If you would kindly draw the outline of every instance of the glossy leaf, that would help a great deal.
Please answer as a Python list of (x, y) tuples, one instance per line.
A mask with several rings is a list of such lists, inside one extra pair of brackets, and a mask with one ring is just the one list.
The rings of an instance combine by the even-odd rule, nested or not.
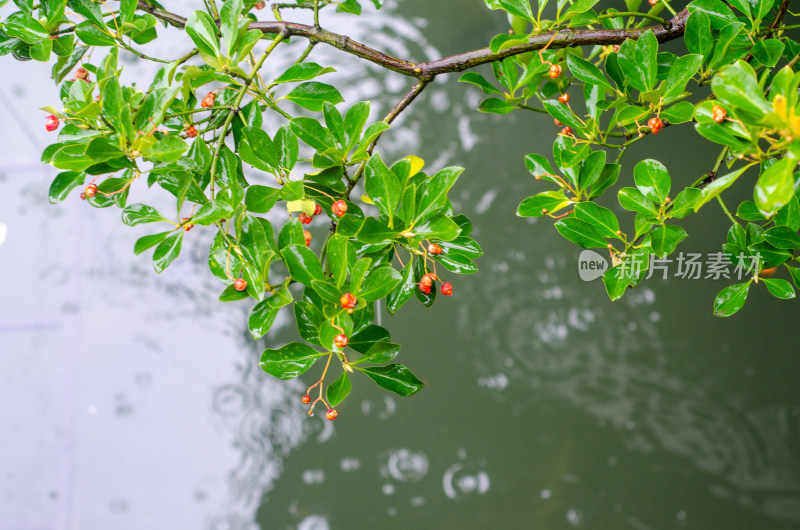
[(372, 367), (366, 368), (358, 367), (357, 369), (361, 371), (383, 388), (391, 391), (403, 396), (409, 396), (414, 394), (421, 390), (424, 384), (404, 366), (399, 364), (391, 364), (386, 366)]
[(796, 297), (795, 291), (791, 284), (787, 280), (779, 279), (762, 278), (759, 280), (764, 283), (771, 294), (777, 298), (782, 299), (792, 299)]
[(289, 380), (297, 377), (309, 369), (316, 361), (320, 355), (316, 350), (306, 344), (297, 342), (292, 342), (278, 349), (268, 349), (263, 352), (260, 360), (259, 365), (264, 371), (273, 376), (283, 380)]
[(156, 246), (153, 256), (153, 265), (156, 272), (159, 273), (163, 272), (177, 257), (180, 254), (182, 241), (184, 233), (183, 230), (170, 235)]
[(317, 255), (304, 245), (291, 244), (282, 249), (281, 253), (292, 277), (292, 279), (307, 286), (311, 286), (311, 280), (324, 280), (323, 272)]
[(721, 317), (725, 317), (733, 315), (741, 309), (746, 301), (751, 282), (750, 281), (730, 286), (723, 289), (716, 297), (714, 303), (714, 314)]
[(335, 104), (345, 101), (336, 88), (327, 84), (314, 81), (310, 81), (301, 84), (296, 87), (288, 94), (284, 98), (304, 108), (313, 112), (318, 112), (322, 110), (324, 102)]
[(604, 248), (608, 245), (600, 233), (596, 230), (592, 224), (574, 217), (567, 217), (557, 221), (554, 226), (562, 236), (583, 248)]
[(351, 392), (352, 386), (346, 371), (343, 371), (341, 375), (332, 383), (328, 385), (326, 392), (327, 401), (332, 408), (340, 404)]

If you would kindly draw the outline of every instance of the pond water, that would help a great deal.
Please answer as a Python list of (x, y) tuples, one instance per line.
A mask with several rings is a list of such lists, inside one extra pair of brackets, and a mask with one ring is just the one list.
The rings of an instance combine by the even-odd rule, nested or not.
[[(477, 274), (455, 278), (455, 295), (429, 309), (413, 304), (383, 321), (403, 348), (401, 360), (428, 384), (412, 398), (392, 397), (359, 379), (335, 423), (306, 416), (299, 398), (313, 378), (287, 383), (268, 378), (256, 365), (261, 350), (296, 338), (293, 319), (283, 313), (267, 339), (254, 343), (246, 330), (247, 306), (218, 303), (219, 287), (204, 265), (211, 232), (197, 226), (189, 235), (183, 255), (164, 273), (156, 277), (146, 256), (133, 257), (132, 245), (147, 229), (121, 226), (118, 210), (94, 210), (74, 196), (58, 207), (47, 204), (46, 193), (55, 170), (37, 165), (41, 148), (53, 140), (43, 132), (41, 106), (56, 102), (43, 65), (3, 60), (0, 95), (0, 220), (9, 230), (0, 252), (0, 446), (0, 529), (160, 529), (521, 528), (664, 529), (800, 528), (800, 361), (790, 331), (800, 315), (796, 301), (778, 301), (756, 288), (741, 314), (726, 320), (711, 316), (713, 296), (732, 280), (652, 279), (617, 303), (609, 302), (599, 281), (585, 283), (577, 276), (578, 251), (545, 221), (531, 222), (514, 216), (519, 199), (546, 189), (523, 169), (523, 154), (549, 151), (555, 129), (545, 117), (513, 114), (502, 118), (472, 111), (482, 96), (451, 76), (427, 90), (381, 145), (386, 159), (418, 154), (433, 168), (455, 164), (467, 167), (453, 194), (457, 209), (471, 217), (485, 253)], [(505, 27), (502, 18), (488, 13), (480, 0), (402, 1), (361, 19), (334, 17), (328, 25), (402, 57), (432, 58), (482, 46)], [(622, 179), (630, 179), (633, 162), (654, 155), (667, 164), (676, 185), (691, 182), (713, 162), (716, 150), (703, 140), (687, 144), (681, 128), (669, 128), (630, 151)], [(409, 87), (408, 79), (338, 58), (336, 80), (349, 102), (371, 98), (378, 117)], [(726, 230), (723, 215), (710, 205), (687, 224), (686, 252), (716, 252)], [(130, 78), (147, 71), (129, 59)], [(152, 53), (175, 55), (162, 42)], [(317, 61), (336, 56), (319, 47)]]

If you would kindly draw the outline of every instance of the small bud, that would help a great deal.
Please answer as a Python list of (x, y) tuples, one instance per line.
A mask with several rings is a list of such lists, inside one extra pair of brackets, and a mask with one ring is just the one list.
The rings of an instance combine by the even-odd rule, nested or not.
[(569, 102), (570, 98), (569, 94), (565, 93), (563, 93), (558, 97), (558, 101), (564, 104), (566, 104)]
[(243, 291), (245, 290), (247, 286), (247, 281), (242, 278), (238, 278), (234, 281), (233, 285), (236, 291)]
[(545, 208), (544, 207), (541, 211), (541, 212), (543, 215), (547, 215), (548, 214), (548, 210)]

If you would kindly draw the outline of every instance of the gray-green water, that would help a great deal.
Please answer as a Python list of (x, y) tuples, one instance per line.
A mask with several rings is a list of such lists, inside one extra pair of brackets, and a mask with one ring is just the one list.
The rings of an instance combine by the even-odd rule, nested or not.
[[(382, 147), (387, 158), (418, 154), (433, 168), (454, 163), (468, 167), (455, 192), (456, 206), (474, 219), (475, 235), (486, 251), (479, 273), (455, 280), (455, 295), (428, 310), (412, 304), (383, 322), (403, 346), (402, 358), (428, 385), (413, 398), (392, 398), (359, 380), (335, 424), (306, 416), (298, 399), (308, 382), (281, 383), (264, 376), (255, 364), (261, 348), (294, 339), (293, 321), (286, 316), (270, 339), (254, 344), (245, 330), (245, 310), (216, 302), (217, 286), (204, 266), (209, 233), (194, 229), (184, 255), (158, 278), (146, 258), (132, 256), (132, 242), (146, 231), (122, 226), (114, 210), (93, 210), (74, 197), (59, 207), (46, 204), (46, 191), (54, 171), (36, 166), (40, 147), (48, 142), (37, 107), (52, 103), (54, 91), (29, 81), (43, 78), (44, 67), (4, 61), (0, 113), (0, 223), (8, 224), (8, 238), (0, 248), (0, 446), (0, 530), (52, 529), (454, 528), (727, 529), (800, 528), (800, 362), (791, 332), (799, 314), (797, 302), (776, 301), (757, 288), (742, 313), (725, 321), (711, 316), (712, 297), (726, 281), (652, 279), (617, 303), (608, 302), (601, 284), (578, 279), (576, 248), (556, 234), (549, 221), (529, 222), (513, 215), (520, 199), (546, 188), (524, 171), (523, 154), (549, 151), (555, 129), (546, 118), (516, 114), (503, 118), (473, 112), (481, 96), (452, 77), (426, 91)], [(331, 24), (381, 48), (420, 59), (482, 46), (505, 25), (478, 1), (405, 1), (363, 21), (337, 19)], [(626, 180), (635, 161), (653, 155), (665, 162), (677, 184), (693, 181), (715, 157), (715, 149), (701, 139), (689, 143), (681, 128), (668, 128), (627, 155)], [(380, 114), (408, 87), (408, 81), (346, 60), (337, 65), (347, 98), (374, 98), (383, 103)], [(684, 252), (716, 252), (726, 230), (722, 215), (710, 204), (687, 227), (692, 237), (682, 244)]]

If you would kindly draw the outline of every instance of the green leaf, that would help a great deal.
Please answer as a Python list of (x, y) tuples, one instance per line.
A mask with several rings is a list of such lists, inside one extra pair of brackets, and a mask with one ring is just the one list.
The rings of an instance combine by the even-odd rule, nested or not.
[(499, 0), (499, 4), (509, 13), (522, 17), (532, 22), (534, 18), (530, 2), (530, 0)]
[(603, 280), (608, 295), (611, 300), (614, 301), (622, 297), (628, 287), (631, 283), (632, 279), (624, 270), (625, 265), (620, 264), (615, 266), (604, 273)]
[(380, 299), (388, 295), (400, 282), (402, 278), (401, 273), (396, 270), (392, 266), (387, 264), (375, 268), (364, 279), (363, 286), (356, 296), (359, 299), (363, 299), (367, 301), (372, 301)]
[(794, 181), (793, 172), (798, 160), (789, 153), (761, 173), (754, 189), (754, 202), (761, 213), (766, 217), (770, 217), (781, 207), (788, 203), (794, 197)]
[(173, 162), (179, 159), (188, 148), (188, 144), (181, 138), (175, 135), (168, 135), (163, 137), (154, 144), (150, 145), (149, 148), (142, 152), (143, 157), (149, 161), (158, 162)]
[(319, 328), (324, 320), (322, 313), (317, 308), (314, 303), (307, 301), (298, 301), (294, 303), (294, 312), (299, 334), (305, 340), (311, 343), (319, 345)]
[(332, 383), (328, 385), (326, 393), (327, 399), (331, 407), (335, 407), (347, 397), (351, 391), (352, 387), (351, 383), (349, 380), (347, 371), (343, 371), (341, 375)]
[(725, 317), (733, 315), (741, 309), (746, 301), (751, 282), (750, 281), (743, 283), (734, 285), (724, 288), (716, 297), (714, 303), (714, 313), (716, 316)]
[(245, 203), (247, 210), (256, 213), (266, 213), (270, 211), (280, 197), (281, 189), (258, 185), (252, 185), (247, 188)]
[(756, 43), (751, 52), (755, 58), (764, 66), (772, 67), (776, 66), (784, 51), (785, 47), (784, 43), (780, 40), (776, 39), (759, 39)]
[(103, 16), (98, 3), (91, 0), (68, 0), (67, 4), (72, 10), (95, 23), (96, 25), (100, 26), (104, 25)]
[(363, 368), (359, 367), (357, 368), (371, 378), (381, 387), (396, 393), (402, 396), (410, 396), (422, 389), (424, 383), (414, 376), (405, 366), (398, 364), (392, 364), (385, 366)]
[(303, 62), (290, 67), (272, 82), (276, 84), (291, 82), (309, 81), (321, 75), (337, 71), (330, 67), (323, 67), (316, 63), (310, 62)]
[[(523, 200), (518, 207), (517, 211), (517, 215), (521, 217), (539, 217), (556, 212), (573, 203), (569, 201), (561, 190), (549, 190)], [(544, 209), (548, 213), (543, 213)]]
[(732, 185), (747, 168), (745, 167), (717, 178), (717, 179), (704, 187), (699, 198), (694, 202), (694, 210), (697, 211), (705, 204), (715, 198)]
[(282, 307), (292, 303), (292, 295), (286, 287), (280, 289), (273, 295), (261, 301), (254, 306), (248, 318), (248, 327), (254, 339), (257, 340), (266, 335), (271, 328), (277, 315)]
[(400, 345), (391, 343), (387, 340), (382, 340), (372, 343), (371, 345), (364, 355), (354, 362), (353, 364), (365, 363), (378, 364), (389, 362), (395, 358), (401, 349)]
[(706, 56), (711, 53), (714, 45), (714, 40), (711, 34), (711, 23), (710, 19), (706, 13), (700, 10), (697, 10), (691, 13), (686, 23), (686, 27), (684, 37), (684, 41), (688, 50), (692, 53)]
[(294, 88), (290, 93), (283, 97), (304, 108), (314, 112), (318, 112), (322, 110), (324, 102), (328, 102), (334, 104), (345, 101), (336, 88), (330, 85), (314, 81), (303, 83)]
[(414, 229), (414, 233), (418, 238), (437, 239), (444, 241), (449, 241), (456, 238), (460, 234), (461, 228), (453, 220), (442, 214), (429, 219), (418, 224)]
[(123, 223), (129, 226), (134, 226), (139, 224), (163, 221), (169, 221), (154, 208), (148, 205), (137, 203), (127, 206), (122, 213), (122, 219)]
[(276, 156), (274, 145), (268, 134), (263, 129), (256, 127), (246, 127), (242, 129), (242, 137), (244, 141), (239, 143), (239, 154), (243, 162), (247, 163), (263, 171), (273, 173), (279, 170), (280, 164)]
[(451, 253), (450, 252), (432, 256), (435, 260), (443, 265), (448, 270), (461, 274), (468, 274), (477, 272), (478, 268), (469, 257), (455, 252)]
[(484, 76), (476, 72), (465, 72), (459, 79), (458, 81), (472, 84), (478, 86), (486, 94), (502, 94), (502, 92), (489, 82), (486, 80)]
[(386, 303), (386, 307), (388, 312), (393, 315), (409, 300), (416, 288), (414, 281), (414, 276), (413, 263), (409, 262), (402, 271), (401, 280), (393, 291), (387, 296)]
[(170, 235), (161, 242), (156, 248), (153, 255), (153, 265), (156, 272), (160, 273), (168, 267), (180, 253), (184, 231), (179, 231)]
[(213, 57), (220, 57), (219, 40), (217, 34), (217, 28), (209, 14), (202, 11), (196, 11), (188, 17), (184, 28), (186, 32), (201, 52)]
[(372, 348), (374, 344), (381, 341), (390, 342), (391, 338), (388, 330), (380, 326), (371, 324), (352, 336), (349, 341), (348, 346), (359, 353), (364, 354)]
[(323, 108), (323, 113), (326, 125), (328, 129), (337, 141), (343, 148), (347, 145), (344, 126), (344, 121), (341, 115), (334, 105), (324, 101)]
[(739, 206), (736, 213), (736, 216), (746, 221), (762, 221), (766, 219), (758, 210), (754, 202), (749, 200), (747, 201), (743, 201)]
[(613, 90), (614, 88), (601, 71), (593, 64), (584, 60), (576, 55), (569, 53), (566, 58), (567, 65), (571, 73), (577, 78), (585, 83), (603, 86)]
[(494, 98), (485, 98), (479, 105), (477, 109), (478, 111), (486, 113), (491, 113), (503, 115), (507, 114), (517, 109), (515, 105), (509, 103), (502, 99)]
[(740, 60), (722, 68), (712, 79), (712, 90), (719, 100), (723, 103), (742, 110), (753, 115), (757, 118), (761, 118), (767, 113), (771, 111), (771, 107), (764, 98), (762, 90), (759, 85), (754, 71), (750, 65)]
[(341, 289), (344, 284), (349, 270), (349, 263), (351, 246), (346, 237), (334, 234), (329, 239), (327, 245), (327, 253), (328, 259), (336, 286)]
[(664, 165), (659, 161), (652, 159), (647, 159), (639, 162), (634, 169), (634, 179), (637, 187), (645, 197), (659, 204), (663, 204), (668, 196), (671, 186), (671, 179)]
[(458, 167), (447, 167), (437, 172), (423, 187), (423, 191), (419, 200), (419, 204), (414, 224), (418, 223), (431, 217), (436, 213), (444, 209), (448, 201), (447, 194), (465, 168)]
[(681, 219), (694, 210), (694, 206), (696, 202), (702, 195), (701, 189), (693, 188), (686, 188), (680, 192), (672, 202), (672, 209), (670, 210), (668, 216)]
[(371, 217), (369, 217), (364, 220), (355, 238), (366, 244), (372, 245), (387, 244), (398, 236), (398, 231), (389, 228), (379, 221)]
[(797, 231), (785, 226), (776, 226), (764, 232), (763, 236), (766, 241), (775, 247), (781, 249), (787, 249), (792, 250), (800, 248), (800, 238), (797, 233)]
[(678, 96), (684, 92), (687, 84), (697, 72), (702, 64), (703, 59), (702, 55), (690, 54), (678, 58), (671, 66), (665, 84), (664, 98), (668, 99), (672, 97)]
[(345, 131), (348, 142), (347, 147), (348, 151), (354, 147), (358, 141), (360, 137), (366, 122), (369, 117), (370, 109), (370, 105), (368, 101), (357, 103), (348, 109), (345, 118)]
[(608, 245), (600, 233), (596, 230), (592, 224), (574, 217), (567, 217), (556, 221), (555, 227), (562, 236), (583, 248), (604, 248)]
[(116, 40), (106, 32), (101, 30), (90, 21), (84, 21), (76, 26), (75, 31), (76, 36), (84, 43), (90, 46), (113, 46), (116, 44)]
[(365, 172), (365, 189), (367, 194), (389, 220), (391, 220), (399, 203), (402, 190), (402, 184), (399, 179), (384, 163), (378, 153), (377, 153), (370, 158), (366, 165)]
[(324, 276), (321, 265), (318, 258), (315, 253), (306, 247), (305, 244), (301, 245), (292, 244), (285, 247), (280, 251), (292, 277), (292, 279), (307, 286), (311, 286), (311, 280), (324, 280)]
[(3, 29), (8, 36), (19, 38), (24, 42), (28, 44), (35, 44), (49, 37), (47, 30), (41, 23), (32, 17), (19, 12), (13, 13), (3, 20)]
[(781, 279), (777, 279), (759, 278), (764, 283), (771, 294), (777, 298), (782, 299), (793, 299), (796, 295), (793, 287), (788, 281)]
[(48, 194), (49, 202), (54, 204), (64, 200), (71, 190), (83, 184), (85, 179), (85, 174), (82, 172), (69, 171), (59, 173), (52, 182)]
[(568, 106), (560, 102), (555, 102), (551, 100), (544, 100), (542, 103), (546, 111), (554, 118), (575, 129), (582, 129), (583, 125), (570, 109)]
[(234, 302), (239, 301), (250, 297), (246, 290), (242, 291), (237, 290), (233, 285), (228, 285), (223, 291), (218, 298), (220, 302)]
[(649, 217), (655, 217), (659, 214), (652, 200), (649, 199), (637, 188), (626, 187), (619, 190), (618, 195), (618, 199), (621, 206), (627, 210), (637, 212)]
[[(304, 117), (300, 117), (292, 120), (290, 126), (293, 133), (301, 140), (318, 151), (323, 151), (329, 148), (335, 148), (335, 140), (330, 133), (315, 119)], [(322, 102), (320, 102), (320, 109), (322, 106)]]
[(201, 206), (192, 217), (191, 220), (192, 224), (201, 225), (209, 225), (218, 221), (221, 219), (230, 217), (233, 213), (233, 209), (228, 203), (221, 201), (209, 201), (209, 202)]
[(620, 67), (630, 85), (642, 92), (648, 92), (653, 89), (657, 73), (657, 56), (658, 42), (650, 29), (635, 41), (628, 39), (624, 41), (616, 55)]
[(306, 344), (297, 342), (292, 342), (278, 349), (268, 349), (263, 352), (260, 360), (259, 365), (263, 370), (273, 376), (283, 380), (288, 380), (297, 377), (309, 369), (316, 361), (320, 355), (316, 350)]
[(657, 227), (650, 233), (651, 239), (651, 245), (656, 256), (662, 258), (672, 253), (680, 242), (686, 238), (688, 234), (682, 227), (673, 225), (662, 225)]
[(174, 234), (174, 231), (170, 230), (161, 233), (144, 236), (140, 238), (135, 242), (134, 249), (134, 254), (138, 255), (150, 248), (157, 245), (166, 239), (170, 234)]
[(576, 204), (574, 209), (576, 218), (586, 222), (593, 226), (602, 237), (620, 238), (616, 231), (620, 231), (620, 226), (615, 214), (610, 210), (591, 202), (581, 202)]
[(241, 15), (243, 7), (243, 0), (226, 0), (220, 10), (220, 30), (227, 54), (231, 58), (236, 50), (236, 44), (239, 34), (239, 19)]

